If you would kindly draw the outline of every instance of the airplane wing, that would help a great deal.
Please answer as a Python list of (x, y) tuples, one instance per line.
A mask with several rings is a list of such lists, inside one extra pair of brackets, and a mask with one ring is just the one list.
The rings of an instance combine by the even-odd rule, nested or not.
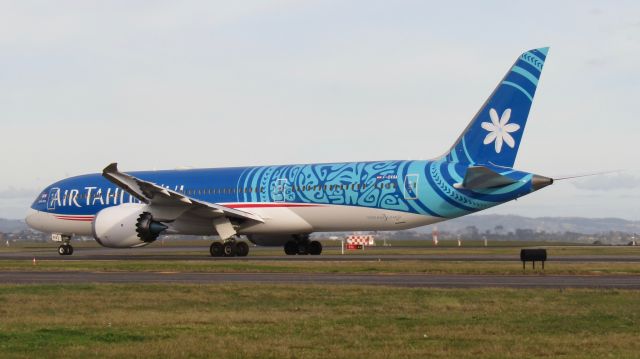
[(234, 219), (249, 220), (264, 223), (264, 220), (259, 216), (252, 213), (236, 209), (213, 203), (203, 201), (186, 196), (179, 192), (159, 186), (157, 184), (140, 179), (118, 170), (117, 163), (113, 163), (104, 168), (103, 173), (103, 177), (110, 181), (141, 201), (153, 207), (159, 208), (163, 207), (180, 208), (179, 214), (185, 213), (202, 218), (212, 218), (214, 226), (220, 235), (227, 238), (236, 233), (229, 219)]
[(455, 188), (467, 189), (472, 190), (494, 188), (506, 186), (517, 182), (517, 181), (508, 177), (495, 172), (488, 168), (483, 166), (472, 166), (468, 168), (463, 181), (461, 184), (456, 184)]

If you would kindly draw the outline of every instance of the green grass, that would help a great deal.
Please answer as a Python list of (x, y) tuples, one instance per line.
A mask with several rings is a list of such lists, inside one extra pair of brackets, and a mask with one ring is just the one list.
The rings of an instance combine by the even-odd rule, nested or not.
[(635, 358), (640, 350), (637, 331), (640, 324), (640, 292), (615, 290), (526, 290), (492, 289), (455, 290), (348, 286), (231, 284), (227, 285), (206, 285), (152, 284), (115, 285), (0, 285), (0, 358), (95, 357), (117, 358), (146, 357), (281, 358), (512, 358), (535, 357), (564, 358)]
[[(547, 246), (550, 260), (543, 273), (539, 267), (533, 272), (528, 264), (526, 273), (599, 275), (597, 274), (619, 274), (636, 275), (640, 274), (640, 264), (636, 262), (552, 262), (555, 256), (573, 256), (577, 255), (594, 256), (602, 255), (623, 257), (628, 256), (640, 256), (640, 247), (584, 246), (548, 246), (548, 243), (534, 242), (501, 242), (502, 247), (405, 247), (416, 243), (409, 241), (397, 241), (400, 245), (392, 247), (378, 247), (348, 252), (344, 257), (370, 255), (371, 260), (350, 262), (346, 261), (305, 261), (300, 258), (293, 260), (272, 261), (258, 259), (266, 255), (274, 255), (283, 256), (281, 248), (265, 249), (254, 248), (250, 254), (252, 260), (222, 260), (208, 257), (208, 245), (211, 241), (201, 240), (191, 241), (166, 241), (165, 246), (170, 247), (180, 244), (181, 248), (174, 251), (164, 252), (153, 251), (161, 244), (155, 243), (149, 248), (126, 250), (127, 253), (152, 257), (159, 254), (201, 256), (200, 260), (110, 260), (110, 255), (122, 253), (117, 250), (105, 250), (103, 260), (69, 260), (65, 257), (43, 260), (38, 258), (42, 253), (53, 254), (55, 250), (55, 244), (43, 244), (23, 243), (0, 251), (16, 251), (29, 254), (37, 259), (37, 265), (33, 265), (31, 260), (16, 260), (6, 259), (0, 260), (0, 270), (6, 271), (23, 270), (48, 271), (136, 271), (189, 272), (298, 272), (321, 273), (405, 273), (450, 274), (522, 274), (522, 263), (518, 262), (520, 245), (537, 246)], [(444, 255), (479, 256), (495, 255), (512, 257), (514, 261), (458, 261), (410, 260), (412, 254)], [(97, 248), (96, 253), (100, 253), (101, 248), (93, 242), (85, 242), (77, 244), (78, 252), (84, 248)], [(385, 260), (389, 254), (409, 255), (407, 260), (397, 261)], [(340, 248), (326, 245), (324, 254), (338, 254)]]
[[(514, 241), (490, 241), (488, 247), (484, 247), (483, 241), (465, 241), (462, 247), (457, 247), (457, 240), (441, 240), (439, 246), (434, 247), (430, 240), (391, 240), (387, 242), (392, 245), (388, 247), (382, 247), (382, 241), (378, 240), (378, 246), (365, 248), (365, 250), (345, 251), (348, 256), (375, 255), (504, 255), (518, 256), (521, 248), (534, 247), (547, 248), (549, 256), (600, 255), (640, 256), (640, 246), (607, 246), (581, 245), (557, 242)], [(159, 253), (153, 249), (163, 247), (181, 247), (170, 254), (179, 255), (202, 255), (206, 257), (212, 240), (167, 240), (163, 242), (158, 241), (145, 248), (135, 249), (135, 255), (156, 255)], [(58, 244), (51, 242), (13, 242), (11, 247), (0, 246), (0, 253), (15, 252), (29, 253), (35, 256), (41, 253), (55, 253)], [(249, 255), (253, 257), (270, 256), (280, 256), (284, 254), (282, 247), (257, 248), (251, 247)], [(322, 241), (324, 246), (323, 255), (336, 255), (341, 253), (339, 241)], [(97, 249), (102, 248), (94, 241), (75, 242), (71, 242), (76, 249), (92, 248)], [(109, 254), (105, 254), (106, 259)]]
[[(519, 245), (508, 244), (503, 246), (475, 247), (465, 246), (461, 247), (447, 246), (434, 247), (427, 244), (419, 247), (414, 246), (398, 245), (387, 247), (369, 247), (364, 250), (345, 251), (345, 256), (351, 256), (374, 255), (378, 256), (393, 255), (503, 255), (519, 256), (520, 248), (535, 247), (546, 248), (550, 257), (559, 256), (587, 255), (592, 256), (606, 255), (627, 256), (640, 256), (640, 246), (633, 247), (629, 246), (560, 246), (537, 242), (525, 242)], [(0, 253), (8, 253), (13, 252), (28, 253), (36, 256), (43, 253), (56, 253), (57, 244), (53, 243), (32, 244), (20, 244), (9, 247), (0, 247)], [(166, 254), (179, 255), (201, 255), (207, 257), (211, 241), (202, 241), (200, 242), (192, 242), (172, 252), (162, 252)], [(278, 247), (261, 248), (251, 247), (249, 256), (253, 257), (270, 256), (280, 256), (284, 255), (282, 248)], [(158, 242), (146, 247), (133, 250), (136, 255), (158, 255), (156, 249), (162, 247)], [(341, 253), (339, 246), (324, 244), (323, 255), (337, 255)], [(90, 243), (72, 243), (75, 249), (91, 248), (99, 250), (103, 247)], [(105, 260), (112, 254), (121, 254), (116, 252), (105, 249)], [(163, 247), (179, 247), (174, 245), (166, 245)]]
[(528, 273), (532, 274), (561, 275), (559, 274), (588, 275), (616, 274), (621, 275), (640, 275), (640, 264), (633, 262), (547, 262), (544, 271), (537, 265), (535, 271), (529, 263), (523, 273), (522, 263), (515, 261), (431, 261), (404, 260), (338, 261), (261, 261), (225, 260), (207, 259), (205, 260), (173, 260), (169, 261), (155, 260), (38, 260), (35, 265), (29, 260), (0, 260), (0, 271), (79, 271), (102, 272), (196, 272), (219, 273), (292, 273), (296, 272), (313, 273), (388, 273), (445, 274), (495, 274), (508, 275)]

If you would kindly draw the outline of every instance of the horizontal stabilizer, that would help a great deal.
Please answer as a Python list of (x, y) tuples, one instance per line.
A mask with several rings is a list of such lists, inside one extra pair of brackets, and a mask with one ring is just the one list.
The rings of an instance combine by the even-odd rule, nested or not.
[(484, 166), (472, 166), (468, 168), (462, 184), (456, 184), (455, 188), (473, 190), (494, 188), (506, 186), (517, 182), (517, 181), (506, 176), (499, 174)]

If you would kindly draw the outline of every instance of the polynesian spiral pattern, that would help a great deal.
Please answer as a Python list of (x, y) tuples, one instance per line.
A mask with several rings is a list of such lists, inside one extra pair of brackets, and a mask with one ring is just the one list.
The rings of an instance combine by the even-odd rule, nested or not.
[[(345, 205), (385, 209), (449, 218), (459, 216), (494, 206), (531, 192), (530, 174), (509, 170), (500, 173), (518, 181), (511, 185), (497, 189), (475, 191), (455, 189), (454, 184), (462, 182), (468, 166), (444, 161), (383, 161), (377, 162), (339, 163), (298, 165), (271, 166), (247, 168), (240, 178), (238, 184), (238, 188), (261, 188), (261, 191), (238, 194), (238, 201), (247, 202), (276, 202)], [(407, 196), (408, 187), (412, 185), (407, 178), (417, 178), (415, 195)]]

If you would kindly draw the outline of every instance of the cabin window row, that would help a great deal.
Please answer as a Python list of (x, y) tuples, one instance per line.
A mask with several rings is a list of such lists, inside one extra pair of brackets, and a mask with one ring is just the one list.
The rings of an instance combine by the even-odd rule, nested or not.
[(321, 190), (325, 191), (342, 190), (365, 190), (369, 187), (380, 189), (392, 189), (396, 188), (396, 183), (377, 183), (368, 187), (367, 184), (350, 184), (322, 185), (318, 185), (310, 186), (312, 185), (302, 186), (292, 186), (291, 188), (293, 192), (302, 191), (316, 191)]
[[(321, 190), (325, 191), (344, 190), (365, 190), (369, 187), (373, 187), (379, 189), (396, 189), (396, 183), (384, 183), (380, 182), (369, 186), (366, 184), (343, 184), (295, 186), (296, 185), (290, 187), (292, 192), (309, 191), (316, 191)], [(260, 187), (250, 188), (219, 188), (193, 189), (177, 191), (189, 195), (208, 195), (225, 194), (248, 193), (264, 193), (264, 187)], [(84, 199), (88, 197), (87, 193), (74, 195), (74, 198)], [(93, 193), (90, 197), (95, 198), (102, 197), (102, 194), (98, 193)], [(115, 197), (116, 193), (110, 193), (105, 196), (111, 198)], [(64, 197), (65, 201), (70, 196), (65, 194)]]
[(258, 187), (254, 188), (219, 188), (197, 189), (193, 189), (182, 191), (178, 191), (189, 195), (204, 195), (225, 194), (248, 193), (264, 193), (264, 187)]

